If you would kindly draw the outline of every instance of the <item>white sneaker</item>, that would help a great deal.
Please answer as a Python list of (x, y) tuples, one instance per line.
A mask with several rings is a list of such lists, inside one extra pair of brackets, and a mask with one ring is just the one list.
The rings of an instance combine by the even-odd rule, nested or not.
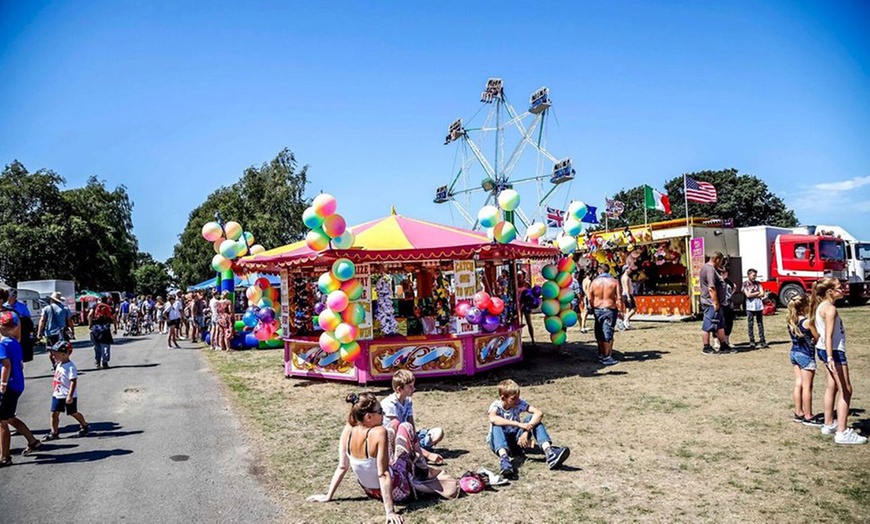
[(835, 421), (830, 425), (823, 424), (821, 428), (821, 433), (824, 435), (831, 435), (836, 433), (837, 427), (837, 422)]
[(835, 434), (834, 441), (837, 444), (865, 444), (869, 441), (867, 438), (859, 435), (852, 429), (850, 428), (843, 432), (838, 432)]

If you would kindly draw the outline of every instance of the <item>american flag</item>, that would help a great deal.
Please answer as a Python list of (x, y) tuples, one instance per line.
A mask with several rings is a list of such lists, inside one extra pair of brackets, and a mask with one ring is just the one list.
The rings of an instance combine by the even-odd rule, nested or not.
[(564, 222), (565, 212), (561, 210), (554, 208), (547, 207), (547, 227), (562, 227)]
[(685, 180), (685, 191), (687, 199), (690, 201), (702, 203), (713, 203), (717, 201), (717, 192), (715, 187), (710, 183), (702, 181), (698, 181), (686, 175)]

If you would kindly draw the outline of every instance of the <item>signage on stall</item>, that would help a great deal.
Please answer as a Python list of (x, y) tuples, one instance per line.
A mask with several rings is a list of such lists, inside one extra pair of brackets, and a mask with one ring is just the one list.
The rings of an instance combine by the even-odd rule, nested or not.
[(281, 284), (281, 323), (283, 336), (288, 336), (291, 332), (289, 318), (289, 275), (287, 271), (282, 271), (280, 279)]
[(691, 281), (693, 295), (700, 295), (700, 272), (705, 262), (705, 246), (703, 237), (690, 238)]
[[(476, 269), (474, 260), (456, 260), (453, 262), (454, 270), (454, 296), (457, 302), (464, 300), (471, 301), (474, 295), (477, 291)], [(478, 327), (468, 322), (463, 318), (456, 317), (456, 334), (478, 333)]]
[(360, 298), (352, 303), (360, 303), (365, 311), (365, 318), (358, 326), (358, 340), (373, 340), (372, 304), (370, 264), (360, 264), (356, 266), (356, 272), (355, 277), (362, 286), (363, 292)]

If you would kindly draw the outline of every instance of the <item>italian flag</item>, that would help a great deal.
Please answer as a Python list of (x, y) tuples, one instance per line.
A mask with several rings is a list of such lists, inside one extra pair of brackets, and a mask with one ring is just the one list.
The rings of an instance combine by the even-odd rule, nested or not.
[(645, 208), (650, 209), (656, 209), (662, 211), (666, 214), (670, 214), (671, 210), (668, 196), (659, 192), (651, 187), (645, 185)]

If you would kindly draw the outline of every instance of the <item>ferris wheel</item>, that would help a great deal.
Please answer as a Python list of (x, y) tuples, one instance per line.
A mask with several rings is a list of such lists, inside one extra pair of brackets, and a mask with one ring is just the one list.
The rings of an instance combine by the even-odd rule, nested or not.
[[(512, 189), (521, 194), (523, 206), (509, 217), (521, 235), (535, 221), (547, 225), (548, 204), (566, 207), (571, 184), (576, 174), (570, 157), (556, 158), (547, 148), (547, 129), (549, 125), (552, 104), (548, 87), (542, 87), (531, 94), (527, 108), (521, 114), (507, 101), (502, 78), (490, 78), (481, 96), (481, 108), (466, 122), (460, 118), (450, 124), (444, 143), (457, 145), (451, 182), (436, 188), (434, 203), (451, 204), (472, 229), (480, 229), (477, 213), (481, 207), (493, 203), (503, 190)], [(492, 156), (488, 158), (486, 151), (492, 152)]]

